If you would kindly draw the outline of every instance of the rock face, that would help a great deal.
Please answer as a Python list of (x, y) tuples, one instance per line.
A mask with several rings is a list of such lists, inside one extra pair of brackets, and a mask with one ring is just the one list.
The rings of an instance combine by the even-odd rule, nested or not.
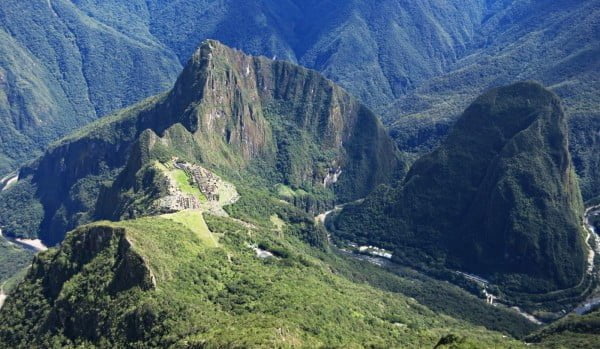
[[(366, 195), (377, 185), (389, 181), (404, 170), (396, 149), (375, 115), (340, 88), (317, 73), (286, 62), (248, 56), (214, 41), (206, 41), (196, 51), (170, 92), (150, 99), (107, 118), (65, 139), (48, 150), (45, 155), (20, 171), (21, 185), (30, 188), (27, 192), (36, 191), (34, 200), (43, 206), (44, 214), (36, 229), (45, 242), (52, 244), (60, 241), (66, 231), (93, 219), (112, 218), (129, 210), (132, 204), (142, 205), (165, 194), (160, 175), (150, 166), (154, 161), (165, 162), (176, 156), (187, 162), (201, 164), (222, 173), (243, 174), (260, 178), (270, 184), (281, 183), (296, 188), (322, 188), (332, 168), (342, 171), (336, 182), (326, 188), (340, 200), (352, 200)], [(8, 215), (0, 211), (0, 225)]]
[(451, 268), (465, 270), (490, 277), (508, 289), (530, 292), (540, 292), (573, 287), (582, 281), (585, 268), (585, 252), (581, 227), (582, 202), (569, 154), (565, 118), (557, 97), (536, 83), (520, 83), (492, 90), (480, 97), (465, 111), (444, 143), (434, 152), (419, 159), (412, 167), (403, 182), (395, 189), (378, 192), (359, 206), (350, 207), (343, 212), (338, 220), (338, 227), (354, 235), (392, 245), (401, 256), (412, 249), (418, 252), (408, 258), (442, 264)]

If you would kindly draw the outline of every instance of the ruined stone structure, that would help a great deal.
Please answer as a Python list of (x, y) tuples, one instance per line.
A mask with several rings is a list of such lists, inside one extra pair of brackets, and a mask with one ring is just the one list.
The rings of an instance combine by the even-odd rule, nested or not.
[(219, 195), (218, 191), (220, 182), (222, 182), (221, 178), (213, 173), (199, 166), (183, 162), (175, 161), (175, 167), (184, 171), (191, 176), (193, 182), (200, 190), (206, 198), (210, 201), (219, 201)]

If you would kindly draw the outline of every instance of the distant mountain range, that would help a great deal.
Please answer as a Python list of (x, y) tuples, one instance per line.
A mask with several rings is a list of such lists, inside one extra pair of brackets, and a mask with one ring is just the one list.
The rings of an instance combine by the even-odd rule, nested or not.
[(559, 95), (563, 101), (571, 135), (570, 146), (577, 172), (580, 177), (583, 196), (587, 200), (600, 195), (600, 174), (599, 157), (595, 155), (600, 152), (600, 43), (600, 28), (597, 19), (600, 15), (600, 2), (593, 1), (504, 1), (508, 5), (491, 14), (480, 27), (472, 49), (465, 55), (448, 67), (445, 72), (420, 84), (414, 89), (405, 93), (383, 113), (401, 150), (418, 153), (430, 150), (476, 95), (489, 88), (512, 83), (519, 80), (537, 80)]
[(317, 70), (347, 89), (382, 116), (402, 150), (414, 155), (431, 150), (447, 132), (449, 125), (466, 105), (484, 89), (521, 80), (536, 79), (554, 89), (565, 102), (569, 116), (575, 165), (582, 182), (584, 198), (588, 199), (598, 195), (600, 165), (593, 155), (600, 142), (591, 130), (598, 129), (598, 51), (598, 1), (501, 1), (481, 0), (407, 3), (389, 0), (376, 3), (364, 1), (176, 1), (127, 1), (7, 0), (0, 3), (0, 33), (3, 37), (0, 58), (0, 117), (4, 122), (0, 152), (0, 172), (7, 173), (40, 152), (47, 144), (69, 131), (120, 108), (167, 89), (200, 41), (213, 38), (250, 53), (294, 62)]

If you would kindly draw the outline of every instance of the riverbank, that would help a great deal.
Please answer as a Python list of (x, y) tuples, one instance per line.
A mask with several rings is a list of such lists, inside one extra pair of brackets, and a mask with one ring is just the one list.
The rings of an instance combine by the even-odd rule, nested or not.
[[(588, 260), (588, 274), (592, 274), (594, 270), (594, 259), (596, 254), (600, 254), (600, 240), (598, 236), (595, 228), (591, 221), (590, 217), (600, 214), (600, 205), (596, 205), (586, 209), (583, 219), (583, 226), (587, 233), (588, 233), (585, 242), (587, 247), (589, 251)], [(591, 246), (590, 241), (593, 238), (595, 242), (595, 248)]]
[[(588, 232), (585, 242), (589, 250), (588, 261), (588, 267), (587, 271), (589, 275), (600, 274), (595, 265), (595, 257), (600, 254), (600, 237), (591, 221), (591, 217), (600, 215), (600, 205), (596, 205), (587, 208), (584, 215), (583, 222), (583, 228)], [(572, 310), (573, 313), (580, 315), (584, 315), (600, 306), (600, 289), (595, 290), (589, 297)], [(593, 239), (595, 243), (592, 245), (589, 241)]]
[(12, 241), (21, 246), (24, 248), (32, 250), (35, 252), (40, 252), (48, 250), (48, 247), (45, 245), (43, 243), (40, 239), (25, 239), (15, 238), (17, 239), (12, 240)]
[[(504, 308), (509, 309), (517, 313), (535, 325), (543, 325), (543, 322), (531, 314), (520, 309), (519, 307), (503, 302), (498, 296), (488, 292), (488, 281), (478, 276), (458, 271), (455, 272), (467, 279), (483, 285), (483, 292), (486, 297), (486, 303), (491, 307), (500, 306)], [(347, 249), (333, 246), (335, 251), (339, 254), (358, 260), (368, 262), (382, 268), (387, 269), (392, 272), (395, 268), (404, 267), (401, 265), (391, 261), (391, 254), (383, 256), (378, 254), (364, 253), (358, 253), (359, 249), (355, 251), (351, 251)], [(327, 219), (330, 214), (339, 212), (346, 204), (342, 205), (338, 205), (333, 209), (315, 216), (315, 221), (322, 223), (326, 230), (329, 242), (332, 243), (331, 234), (325, 224)], [(422, 273), (418, 271), (414, 270), (416, 273)]]
[(1, 179), (0, 180), (0, 187), (2, 191), (6, 190), (11, 186), (16, 183), (19, 179), (19, 175), (17, 174), (13, 175), (9, 175)]

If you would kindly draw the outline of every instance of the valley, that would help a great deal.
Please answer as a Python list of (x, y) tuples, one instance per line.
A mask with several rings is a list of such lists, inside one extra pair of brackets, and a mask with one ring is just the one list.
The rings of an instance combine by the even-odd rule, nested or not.
[[(391, 254), (383, 256), (379, 253), (374, 253), (364, 252), (356, 243), (343, 241), (343, 247), (332, 245), (335, 252), (345, 257), (367, 262), (383, 269), (392, 272), (400, 267), (406, 267), (391, 261), (392, 257)], [(454, 272), (468, 280), (472, 281), (480, 287), (475, 293), (474, 290), (466, 290), (477, 297), (485, 299), (485, 303), (489, 306), (495, 307), (499, 305), (508, 310), (514, 311), (535, 325), (544, 325), (541, 321), (534, 316), (528, 313), (523, 311), (517, 306), (509, 304), (503, 304), (497, 296), (488, 292), (489, 281), (475, 275), (458, 271)], [(329, 216), (341, 210), (346, 205), (338, 205), (333, 209), (316, 216), (315, 220), (326, 228), (326, 222)], [(598, 300), (594, 298), (591, 302), (587, 302), (572, 311), (579, 313), (584, 309), (588, 309)], [(411, 272), (419, 274), (415, 269)], [(328, 232), (328, 237), (331, 237), (331, 232)], [(344, 247), (349, 245), (352, 249)], [(457, 286), (462, 286), (458, 282)], [(330, 243), (332, 238), (329, 238)]]
[[(401, 157), (374, 114), (318, 73), (282, 62), (248, 56), (214, 41), (207, 41), (198, 49), (171, 91), (125, 110), (59, 142), (35, 162), (20, 169), (18, 182), (0, 194), (6, 202), (20, 197), (20, 203), (43, 209), (26, 234), (19, 233), (23, 226), (6, 224), (7, 232), (22, 239), (40, 239), (45, 242), (62, 241), (58, 247), (41, 252), (0, 311), (0, 321), (9, 324), (0, 330), (0, 343), (19, 347), (35, 332), (35, 342), (42, 346), (58, 340), (68, 345), (108, 343), (155, 343), (160, 346), (195, 343), (232, 344), (247, 346), (268, 343), (276, 345), (290, 341), (298, 345), (339, 346), (366, 341), (416, 347), (436, 345), (451, 327), (460, 343), (472, 343), (474, 339), (503, 346), (515, 343), (511, 336), (523, 336), (536, 326), (512, 311), (489, 306), (467, 292), (402, 267), (392, 273), (363, 261), (346, 258), (331, 252), (327, 231), (315, 221), (326, 220), (330, 213), (346, 209), (335, 201), (360, 205), (367, 193), (405, 171)], [(23, 221), (32, 210), (9, 210), (7, 206), (0, 210), (2, 222)], [(103, 325), (98, 334), (92, 330), (100, 318)], [(198, 328), (198, 315), (210, 323)], [(434, 316), (430, 306), (442, 314)], [(457, 320), (464, 313), (467, 320)]]
[[(600, 205), (587, 207), (582, 218), (585, 230), (588, 234), (586, 238), (586, 244), (589, 249), (587, 272), (596, 279), (600, 274), (597, 270), (597, 264), (594, 258), (600, 252), (598, 243), (600, 240), (591, 221), (592, 217), (600, 216)], [(480, 296), (485, 298), (487, 303), (491, 306), (495, 306), (499, 305), (515, 311), (536, 325), (542, 325), (543, 323), (533, 315), (524, 311), (514, 304), (508, 303), (503, 303), (503, 300), (496, 295), (487, 292), (489, 281), (472, 274), (456, 271), (456, 273), (467, 279), (472, 281), (482, 287), (483, 292)], [(345, 242), (342, 244), (349, 244), (356, 247), (356, 250), (348, 250), (342, 247), (335, 251), (350, 258), (368, 262), (387, 270), (392, 270), (400, 266), (386, 258), (366, 253), (359, 253), (356, 244)], [(598, 295), (598, 286), (596, 285), (596, 289), (589, 293), (586, 299), (582, 301), (580, 305), (572, 305), (574, 309), (568, 310), (563, 310), (563, 312), (554, 315), (560, 317), (565, 313), (574, 313), (579, 315), (583, 315), (597, 308), (600, 304), (600, 298)], [(326, 223), (327, 219), (333, 219), (329, 216), (340, 212), (345, 205), (338, 205), (333, 209), (318, 215), (315, 219), (326, 227)], [(331, 231), (327, 234), (331, 235)]]
[(592, 218), (600, 215), (600, 205), (597, 205), (586, 208), (585, 213), (583, 219), (584, 227), (587, 233), (586, 240), (586, 244), (589, 248), (588, 263), (588, 272), (593, 274), (595, 266), (594, 260), (596, 255), (600, 254), (600, 238), (593, 223), (591, 222)]
[(597, 348), (600, 331), (600, 170), (599, 75), (600, 1), (535, 0), (351, 1), (250, 0), (246, 1), (78, 0), (7, 0), (0, 2), (0, 244), (0, 348), (422, 348), (451, 349), (495, 348)]

